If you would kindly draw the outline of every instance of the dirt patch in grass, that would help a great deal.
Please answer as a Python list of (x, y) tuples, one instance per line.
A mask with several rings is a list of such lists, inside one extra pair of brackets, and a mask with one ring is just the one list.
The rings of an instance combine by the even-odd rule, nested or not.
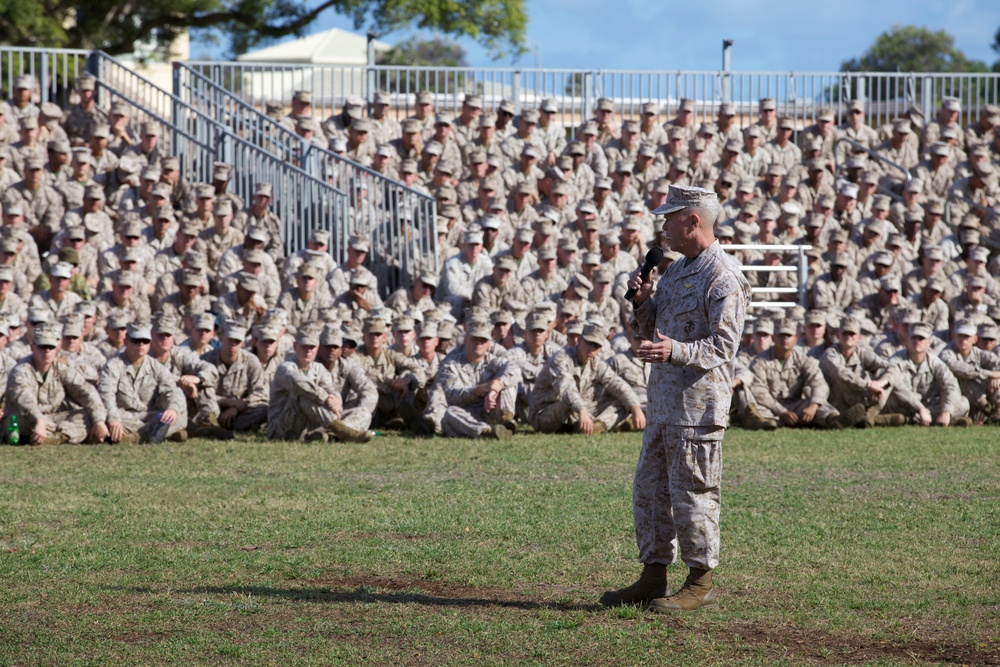
[(358, 539), (381, 539), (397, 541), (422, 541), (436, 539), (440, 539), (436, 536), (432, 535), (427, 535), (411, 534), (395, 532), (363, 532), (353, 534), (353, 538)]
[(933, 637), (921, 637), (906, 642), (874, 639), (855, 634), (833, 633), (816, 629), (807, 629), (792, 625), (770, 626), (753, 623), (730, 625), (727, 632), (751, 645), (763, 645), (767, 652), (779, 657), (816, 664), (855, 664), (890, 658), (919, 662), (929, 662), (962, 665), (1000, 665), (1000, 646), (988, 643), (978, 644), (956, 641), (945, 634)]
[(167, 639), (174, 635), (174, 632), (156, 631), (134, 631), (126, 633), (112, 636), (112, 640), (134, 646), (144, 646)]
[[(708, 626), (753, 646), (763, 647), (766, 653), (794, 661), (815, 664), (855, 664), (890, 658), (912, 661), (965, 665), (1000, 665), (1000, 645), (988, 642), (979, 644), (961, 639), (946, 628), (925, 632), (919, 637), (905, 641), (876, 639), (853, 633), (840, 633), (804, 628), (790, 624), (776, 626), (759, 623), (739, 623)], [(284, 591), (281, 597), (331, 603), (358, 602), (408, 603), (447, 607), (500, 607), (524, 610), (550, 609), (561, 611), (603, 612), (603, 608), (595, 604), (564, 603), (517, 597), (502, 589), (413, 579), (351, 575), (347, 576), (329, 576), (309, 581), (315, 588)], [(597, 622), (618, 624), (624, 621), (616, 619), (594, 618)], [(684, 617), (675, 618), (678, 629), (684, 625)], [(663, 617), (663, 621), (672, 626), (671, 617)]]
[[(232, 586), (195, 587), (189, 590), (146, 588), (132, 589), (134, 593), (224, 596), (230, 607), (221, 618), (203, 619), (201, 627), (220, 636), (256, 636), (271, 628), (286, 633), (281, 640), (294, 652), (310, 650), (305, 645), (317, 632), (302, 625), (302, 618), (337, 619), (347, 625), (319, 632), (325, 639), (350, 642), (362, 649), (371, 638), (356, 627), (365, 627), (366, 603), (421, 605), (433, 614), (459, 607), (488, 625), (495, 614), (491, 610), (506, 610), (533, 619), (540, 610), (549, 612), (545, 622), (551, 624), (555, 619), (577, 617), (574, 623), (623, 630), (655, 622), (676, 632), (671, 635), (679, 647), (697, 648), (704, 640), (716, 645), (723, 655), (749, 654), (764, 659), (804, 665), (857, 665), (893, 659), (908, 664), (934, 664), (1000, 666), (1000, 645), (987, 639), (979, 643), (946, 624), (920, 628), (912, 638), (877, 639), (880, 628), (874, 625), (869, 633), (833, 631), (781, 622), (730, 620), (707, 613), (674, 616), (646, 614), (619, 616), (595, 604), (566, 603), (544, 599), (552, 592), (547, 589), (514, 592), (500, 588), (402, 577), (387, 577), (351, 574), (326, 576), (305, 581), (302, 587)], [(444, 635), (421, 639), (420, 645), (427, 655), (416, 654), (411, 643), (380, 638), (381, 655), (399, 654), (412, 664), (434, 663), (432, 656), (462, 647)], [(192, 631), (174, 622), (159, 628), (118, 629), (109, 637), (132, 647), (149, 646)], [(74, 611), (93, 617), (114, 616), (150, 608), (150, 601), (114, 597), (101, 604), (76, 605)], [(598, 664), (589, 645), (579, 647), (578, 665)], [(287, 604), (260, 604), (266, 599)], [(559, 650), (573, 652), (569, 644)]]

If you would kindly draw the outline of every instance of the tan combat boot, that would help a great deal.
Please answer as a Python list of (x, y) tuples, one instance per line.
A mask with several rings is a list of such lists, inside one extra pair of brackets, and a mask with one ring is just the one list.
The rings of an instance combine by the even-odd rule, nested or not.
[(824, 427), (834, 429), (841, 430), (855, 426), (864, 420), (866, 413), (865, 407), (861, 404), (854, 404), (842, 413), (828, 416), (825, 422)]
[(195, 438), (207, 438), (223, 440), (231, 440), (234, 436), (233, 431), (226, 429), (220, 425), (215, 415), (206, 415), (205, 417), (195, 422), (189, 436)]
[(512, 431), (502, 424), (495, 424), (488, 433), (490, 438), (500, 441), (505, 441), (511, 439), (514, 434)]
[(627, 587), (612, 591), (607, 591), (600, 597), (600, 604), (606, 607), (616, 607), (630, 605), (643, 605), (666, 594), (667, 582), (666, 565), (656, 563), (644, 564), (642, 573), (637, 581)]
[(973, 425), (973, 420), (969, 417), (956, 417), (951, 420), (950, 425), (954, 427), (968, 427)]
[(677, 593), (668, 597), (654, 599), (649, 603), (648, 610), (660, 613), (669, 613), (677, 611), (689, 611), (706, 608), (714, 608), (718, 606), (716, 593), (712, 583), (712, 571), (695, 568), (691, 568), (684, 585)]
[(329, 434), (321, 428), (314, 428), (316, 429), (311, 429), (305, 432), (302, 437), (302, 441), (308, 443), (312, 443), (316, 442), (324, 444), (329, 442)]
[(778, 425), (776, 420), (772, 419), (767, 419), (762, 416), (755, 405), (748, 405), (745, 418), (743, 420), (743, 427), (749, 430), (764, 430), (771, 431), (776, 430)]
[(507, 428), (513, 434), (517, 434), (518, 425), (514, 414), (509, 411), (504, 411), (501, 416), (501, 422), (505, 428)]
[(343, 442), (362, 443), (368, 442), (371, 438), (371, 432), (366, 430), (360, 430), (354, 429), (348, 426), (341, 420), (335, 420), (328, 426), (328, 432), (338, 440)]
[(117, 444), (125, 445), (129, 445), (140, 444), (142, 441), (141, 434), (134, 432), (125, 432), (122, 438), (118, 442)]
[(633, 432), (637, 431), (634, 418), (631, 414), (624, 419), (621, 423), (612, 430), (614, 432), (619, 432), (626, 433)]
[(888, 413), (884, 414), (881, 414), (876, 417), (874, 423), (877, 426), (902, 426), (906, 424), (906, 418), (903, 414), (897, 413)]
[(880, 406), (876, 405), (867, 408), (863, 419), (859, 426), (863, 428), (869, 428), (873, 427), (877, 424), (877, 420), (881, 410)]

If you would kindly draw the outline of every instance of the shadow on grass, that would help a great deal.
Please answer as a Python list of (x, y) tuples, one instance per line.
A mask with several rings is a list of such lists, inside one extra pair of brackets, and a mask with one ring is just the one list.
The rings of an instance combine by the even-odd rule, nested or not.
[[(420, 592), (389, 591), (382, 588), (363, 585), (342, 590), (334, 590), (319, 588), (279, 588), (248, 586), (207, 586), (184, 590), (180, 589), (170, 589), (170, 593), (251, 596), (266, 598), (278, 598), (292, 601), (328, 604), (359, 603), (413, 604), (444, 607), (494, 607), (527, 610), (581, 611), (588, 612), (601, 611), (605, 608), (597, 604), (550, 602), (485, 597), (465, 594), (453, 596)], [(156, 594), (164, 591), (146, 587), (128, 587), (123, 589), (133, 593)]]

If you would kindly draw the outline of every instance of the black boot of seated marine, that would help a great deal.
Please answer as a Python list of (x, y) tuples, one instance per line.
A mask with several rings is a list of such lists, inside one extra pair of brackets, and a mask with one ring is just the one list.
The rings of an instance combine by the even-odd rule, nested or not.
[(637, 581), (627, 587), (612, 591), (607, 591), (600, 597), (600, 604), (606, 607), (617, 607), (631, 605), (646, 605), (652, 600), (666, 595), (667, 585), (666, 564), (651, 563), (653, 564), (644, 564), (642, 573)]

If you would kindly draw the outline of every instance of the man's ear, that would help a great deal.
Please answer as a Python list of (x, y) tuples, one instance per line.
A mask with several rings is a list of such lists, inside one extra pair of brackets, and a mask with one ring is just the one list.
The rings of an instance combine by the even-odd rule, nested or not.
[(688, 225), (691, 231), (693, 231), (699, 228), (702, 222), (701, 216), (696, 210), (690, 214)]

